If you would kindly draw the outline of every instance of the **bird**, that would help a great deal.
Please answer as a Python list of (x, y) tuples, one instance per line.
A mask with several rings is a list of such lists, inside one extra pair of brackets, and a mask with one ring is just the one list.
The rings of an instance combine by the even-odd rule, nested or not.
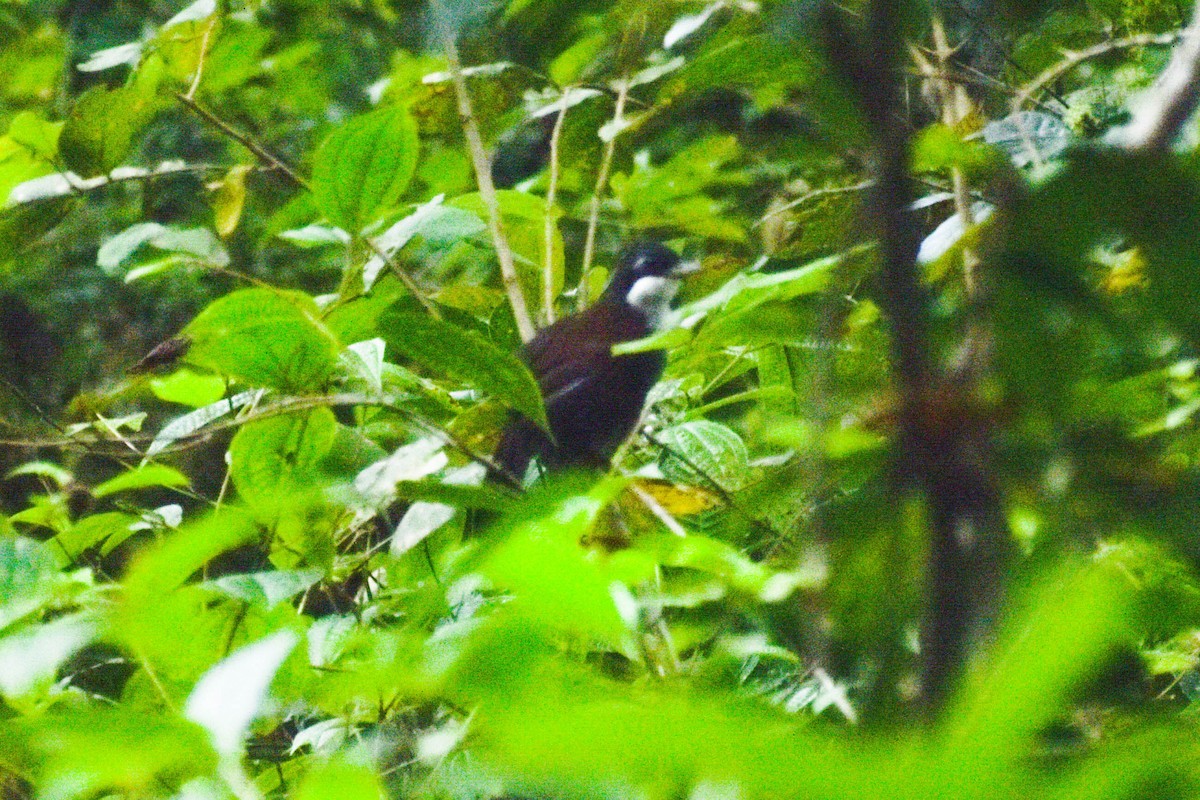
[(507, 482), (522, 482), (535, 455), (549, 472), (571, 467), (607, 468), (614, 452), (627, 439), (639, 421), (649, 391), (661, 377), (666, 359), (662, 350), (613, 355), (612, 346), (646, 337), (659, 327), (684, 276), (699, 269), (697, 262), (685, 261), (662, 243), (647, 240), (632, 243), (623, 249), (607, 288), (592, 306), (541, 329), (518, 353), (537, 381), (544, 400), (551, 436), (524, 415), (511, 411), (492, 459)]

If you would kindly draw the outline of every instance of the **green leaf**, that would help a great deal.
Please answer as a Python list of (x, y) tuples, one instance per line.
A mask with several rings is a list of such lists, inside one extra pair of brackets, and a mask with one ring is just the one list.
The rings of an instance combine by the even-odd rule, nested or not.
[(671, 427), (661, 432), (658, 436), (665, 446), (659, 460), (660, 467), (667, 478), (680, 483), (692, 483), (707, 487), (714, 483), (720, 488), (729, 491), (738, 489), (746, 482), (749, 469), (747, 449), (740, 436), (728, 427), (708, 420), (695, 420)]
[(162, 595), (179, 587), (210, 560), (223, 552), (253, 540), (258, 536), (258, 529), (253, 520), (243, 509), (223, 507), (220, 511), (213, 513), (201, 520), (184, 526), (156, 546), (143, 551), (125, 578), (125, 598), (130, 605), (153, 604)]
[(169, 487), (188, 486), (189, 479), (176, 469), (160, 464), (146, 464), (135, 469), (127, 471), (95, 487), (92, 492), (97, 499), (121, 492), (154, 486)]
[(618, 649), (626, 646), (636, 612), (629, 591), (615, 580), (605, 563), (593, 559), (579, 543), (623, 484), (613, 478), (586, 488), (573, 484), (570, 478), (550, 485), (528, 500), (522, 510), (537, 509), (535, 516), (518, 525), (483, 565), (482, 572), (499, 588), (511, 591), (515, 597), (506, 607), (506, 611), (551, 630), (562, 631), (586, 639), (596, 639)]
[(938, 172), (957, 167), (967, 175), (981, 179), (1004, 164), (1006, 160), (996, 148), (977, 140), (965, 140), (951, 128), (941, 124), (934, 124), (923, 129), (913, 143), (912, 166), (913, 172)]
[(53, 159), (58, 153), (58, 142), (64, 123), (47, 121), (30, 111), (24, 111), (13, 117), (9, 127), (8, 136), (15, 142), (27, 148), (37, 157), (48, 161)]
[(1132, 583), (1124, 573), (1090, 564), (1066, 564), (1043, 578), (1015, 604), (1016, 610), (982, 668), (972, 671), (962, 693), (956, 698), (947, 724), (948, 762), (972, 766), (972, 779), (991, 780), (998, 786), (1005, 785), (1005, 765), (995, 763), (996, 753), (1018, 753), (1026, 739), (1056, 721), (1084, 680), (1094, 676), (1117, 647), (1130, 645), (1137, 634), (1133, 622)]
[(58, 668), (73, 654), (93, 639), (96, 626), (83, 614), (74, 614), (43, 624), (29, 626), (0, 639), (0, 694), (8, 698), (19, 697), (38, 689), (45, 690), (54, 682)]
[(262, 640), (242, 648), (216, 665), (204, 675), (189, 697), (184, 712), (185, 716), (208, 730), (218, 753), (228, 756), (237, 754), (253, 720), (258, 716), (265, 701), (269, 686), (279, 668), (300, 640), (296, 633), (286, 630), (277, 632)]
[(184, 367), (164, 376), (151, 378), (149, 382), (150, 388), (156, 397), (164, 401), (200, 408), (216, 402), (225, 394), (226, 384), (222, 377), (209, 374), (199, 374)]
[(1115, 319), (1083, 279), (1083, 263), (1097, 245), (1121, 236), (1126, 245), (1136, 245), (1146, 258), (1150, 311), (1172, 325), (1195, 344), (1200, 341), (1200, 324), (1192, 299), (1200, 293), (1200, 238), (1196, 237), (1195, 224), (1200, 215), (1200, 183), (1173, 154), (1103, 150), (1084, 150), (1073, 153), (1064, 166), (1032, 192), (1010, 223), (1011, 230), (1021, 232), (1008, 245), (1006, 264), (1021, 280), (1111, 325)]
[(0, 630), (40, 608), (52, 595), (53, 577), (58, 573), (53, 554), (45, 543), (22, 537), (5, 535), (0, 537)]
[(352, 763), (344, 758), (337, 758), (329, 762), (318, 764), (307, 773), (296, 791), (296, 800), (380, 800), (388, 795), (377, 773), (366, 765)]
[(215, 756), (200, 727), (159, 710), (141, 711), (126, 707), (80, 706), (5, 722), (0, 730), (0, 761), (25, 764), (36, 781), (41, 800), (67, 800), (113, 792), (141, 796), (160, 791), (165, 783), (186, 781), (193, 777), (211, 774), (217, 765)]
[(486, 485), (480, 486), (463, 485), (434, 481), (418, 481), (400, 480), (394, 487), (396, 497), (413, 502), (421, 501), (448, 505), (457, 508), (474, 508), (499, 511), (507, 507), (512, 501), (509, 496)]
[(186, 360), (241, 380), (250, 385), (274, 388), (285, 392), (300, 393), (322, 389), (336, 372), (340, 348), (336, 340), (319, 320), (316, 306), (308, 296), (297, 292), (280, 292), (256, 288), (233, 292), (212, 303), (191, 322), (183, 332), (194, 340)]
[(14, 204), (20, 201), (19, 196), (10, 198), (14, 194), (13, 189), (19, 186), (27, 186), (29, 182), (52, 171), (52, 166), (30, 152), (27, 146), (18, 142), (10, 136), (0, 137), (0, 205), (7, 205), (11, 199)]
[(310, 412), (284, 415), (251, 422), (243, 427), (234, 438), (230, 446), (230, 475), (241, 497), (264, 519), (274, 519), (289, 509), (301, 508), (318, 493), (324, 483), (320, 469), (321, 461), (330, 450), (337, 435), (337, 423), (332, 411), (326, 408), (319, 408)]
[(210, 581), (208, 585), (233, 598), (268, 609), (306, 590), (322, 578), (324, 574), (322, 570), (308, 569), (306, 570), (275, 570), (264, 572), (238, 574), (223, 576)]
[(152, 457), (165, 450), (180, 439), (193, 435), (207, 425), (243, 407), (257, 402), (264, 390), (253, 390), (240, 393), (231, 397), (218, 400), (174, 419), (162, 428), (147, 450), (146, 457)]
[(660, 534), (639, 537), (636, 543), (637, 550), (653, 553), (656, 560), (664, 566), (689, 569), (720, 578), (728, 587), (755, 597), (764, 602), (780, 602), (798, 588), (816, 589), (823, 585), (824, 577), (820, 569), (788, 572), (777, 571), (751, 560), (726, 543), (703, 536), (691, 535), (684, 537)]
[(103, 543), (110, 549), (129, 537), (133, 531), (132, 526), (140, 520), (132, 514), (117, 512), (109, 512), (86, 516), (69, 529), (53, 538), (55, 547), (52, 551), (59, 560), (59, 565), (64, 568), (73, 564), (78, 557), (88, 550)]
[[(392, 225), (380, 235), (373, 237), (375, 245), (386, 254), (392, 255), (401, 249), (417, 235), (431, 242), (449, 243), (472, 237), (486, 230), (486, 225), (478, 214), (456, 207), (442, 205), (443, 195), (438, 195), (428, 202), (416, 207), (413, 212)], [(386, 264), (385, 260), (376, 253), (367, 262), (362, 270), (365, 290), (371, 289)]]
[(318, 207), (331, 222), (350, 232), (358, 232), (398, 201), (410, 182), (416, 167), (419, 144), (416, 124), (406, 108), (395, 107), (381, 109), (345, 123), (330, 135), (317, 152), (313, 173), (313, 190)]
[[(523, 291), (532, 307), (540, 307), (546, 263), (545, 227), (547, 214), (551, 216), (552, 235), (550, 253), (551, 288), (555, 296), (562, 292), (564, 277), (564, 247), (561, 233), (558, 229), (558, 219), (561, 213), (557, 208), (547, 208), (545, 200), (539, 196), (511, 190), (501, 190), (496, 193), (502, 219)], [(456, 197), (447, 206), (471, 212), (481, 220), (487, 220), (487, 210), (480, 193), (476, 192)]]
[(85, 177), (107, 173), (121, 164), (132, 148), (133, 139), (153, 116), (156, 110), (154, 103), (134, 87), (111, 89), (97, 85), (80, 96), (73, 107), (59, 138), (59, 149), (67, 168)]
[(230, 258), (226, 250), (214, 233), (206, 228), (184, 229), (148, 222), (136, 224), (105, 241), (97, 251), (97, 265), (109, 275), (118, 275), (123, 265), (138, 249), (147, 244), (159, 250), (190, 257), (201, 262), (221, 266), (228, 266)]
[(548, 430), (548, 423), (539, 388), (528, 368), (515, 355), (500, 350), (478, 334), (418, 313), (389, 310), (381, 316), (381, 328), (389, 347), (434, 371), (448, 375), (486, 393)]
[(54, 483), (60, 488), (72, 481), (74, 477), (72, 473), (57, 464), (46, 461), (31, 461), (20, 465), (8, 471), (4, 477), (9, 478), (25, 475), (31, 475), (40, 477)]

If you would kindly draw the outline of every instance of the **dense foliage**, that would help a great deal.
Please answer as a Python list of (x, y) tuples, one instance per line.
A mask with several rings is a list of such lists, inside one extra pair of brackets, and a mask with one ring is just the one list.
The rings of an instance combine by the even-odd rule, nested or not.
[[(15, 0), (0, 8), (0, 578), (0, 793), (2, 797), (370, 800), (394, 797), (1196, 797), (1194, 700), (1200, 691), (1200, 428), (1200, 228), (1197, 128), (1180, 120), (1140, 139), (1133, 130), (1171, 86), (1152, 87), (1169, 62), (1189, 12), (1159, 0), (933, 4), (649, 0), (227, 2)], [(510, 412), (545, 422), (539, 387), (516, 353), (531, 331), (594, 300), (626, 241), (654, 237), (703, 262), (662, 332), (627, 347), (667, 349), (668, 370), (610, 473), (529, 476), (523, 489), (485, 478), (487, 459)]]

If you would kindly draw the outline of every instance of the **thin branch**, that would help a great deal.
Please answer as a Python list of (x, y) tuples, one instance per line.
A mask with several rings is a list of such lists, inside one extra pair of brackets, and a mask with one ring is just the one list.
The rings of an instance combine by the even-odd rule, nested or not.
[(751, 227), (757, 227), (773, 217), (804, 204), (824, 197), (842, 194), (858, 192), (871, 188), (874, 184), (874, 180), (867, 180), (853, 185), (836, 187), (828, 187), (812, 190), (796, 199), (776, 208), (772, 209), (755, 222)]
[(555, 321), (555, 302), (553, 261), (555, 222), (552, 211), (556, 198), (559, 175), (559, 144), (566, 114), (571, 88), (566, 86), (563, 91), (550, 139), (549, 168), (549, 179), (545, 201), (543, 281), (543, 315), (545, 323), (550, 324)]
[[(465, 456), (501, 476), (516, 489), (522, 489), (520, 482), (491, 459), (477, 452), (454, 434), (411, 410), (411, 405), (399, 396), (352, 393), (341, 393), (332, 395), (305, 397), (286, 397), (252, 411), (239, 414), (237, 419), (212, 424), (176, 440), (180, 444), (172, 444), (157, 451), (156, 456), (185, 450), (219, 432), (234, 429), (256, 420), (323, 407), (358, 406), (382, 407), (399, 414), (407, 421), (427, 432), (438, 437)], [(0, 439), (0, 445), (6, 446), (81, 449), (86, 452), (105, 455), (94, 446), (101, 444), (120, 444), (127, 447), (132, 444), (151, 443), (157, 434), (145, 434), (111, 439), (85, 439), (79, 436), (54, 439)]]
[(194, 99), (177, 91), (174, 96), (183, 104), (211, 125), (230, 138), (236, 141), (252, 153), (256, 158), (278, 171), (299, 188), (311, 191), (311, 185), (291, 167), (246, 135), (242, 133), (201, 105)]
[(1012, 111), (1017, 112), (1033, 100), (1034, 96), (1045, 87), (1059, 79), (1084, 62), (1118, 50), (1141, 46), (1170, 45), (1180, 37), (1180, 32), (1162, 34), (1141, 34), (1100, 43), (1078, 51), (1065, 51), (1063, 59), (1040, 73), (1033, 79), (1018, 89), (1012, 102)]
[(212, 18), (205, 28), (202, 38), (196, 70), (192, 81), (186, 94), (186, 98), (193, 99), (199, 87), (203, 73), (204, 64), (207, 56), (210, 43), (210, 38), (216, 24), (216, 18)]
[(614, 155), (617, 136), (619, 135), (629, 90), (629, 81), (623, 78), (615, 84), (616, 97), (612, 124), (613, 134), (606, 144), (590, 204), (589, 218), (577, 297), (578, 308), (583, 309), (588, 304), (587, 287), (588, 273), (593, 259), (601, 204), (601, 197), (607, 185)]
[(410, 293), (429, 313), (434, 319), (442, 319), (440, 310), (418, 285), (413, 277), (399, 265), (397, 261), (380, 246), (376, 240), (370, 237), (362, 237), (370, 250), (386, 264), (402, 283)]
[(445, 9), (438, 9), (439, 24), (454, 88), (460, 121), (471, 157), (481, 198), (487, 211), (487, 222), (500, 266), (502, 281), (512, 309), (518, 331), (523, 341), (529, 341), (534, 336), (535, 330), (515, 266), (512, 251), (503, 227), (498, 196), (491, 177), (490, 163), (473, 110), (468, 87), (462, 69), (454, 34), (445, 19)]
[[(952, 130), (957, 129), (974, 111), (965, 87), (947, 78), (934, 78), (940, 97), (943, 123)], [(973, 226), (975, 222), (969, 185), (960, 166), (952, 166), (950, 170), (956, 213), (965, 230)], [(935, 15), (932, 22), (932, 33), (938, 66), (944, 71), (950, 64), (954, 51), (948, 40), (944, 25), (940, 17)], [(962, 262), (964, 286), (969, 296), (976, 293), (980, 260), (973, 248), (965, 247), (962, 254)]]
[(1186, 124), (1200, 104), (1200, 7), (1194, 10), (1191, 22), (1181, 33), (1169, 63), (1152, 88), (1143, 95), (1145, 102), (1135, 113), (1130, 123), (1113, 134), (1112, 141), (1127, 148), (1151, 151), (1167, 151), (1178, 138)]
[[(245, 147), (261, 161), (271, 168), (280, 172), (299, 188), (312, 192), (312, 185), (287, 164), (253, 140), (239, 131), (188, 96), (177, 92), (176, 97), (185, 105), (224, 134)], [(434, 318), (441, 318), (440, 312), (415, 281), (404, 269), (371, 238), (364, 237), (367, 245), (396, 275), (409, 291)]]

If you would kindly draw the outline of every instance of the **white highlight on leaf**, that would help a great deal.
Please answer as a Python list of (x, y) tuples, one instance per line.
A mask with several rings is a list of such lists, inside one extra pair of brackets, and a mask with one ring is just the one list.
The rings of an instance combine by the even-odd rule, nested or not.
[(0, 695), (16, 697), (29, 693), (39, 685), (53, 682), (56, 671), (63, 662), (92, 639), (95, 634), (94, 624), (77, 614), (22, 630), (0, 640)]
[(556, 92), (540, 93), (526, 98), (527, 107), (531, 103), (536, 105), (529, 112), (530, 118), (535, 119), (559, 113), (564, 107), (568, 109), (587, 100), (604, 94), (601, 90), (584, 87), (565, 87), (561, 94)]
[[(374, 240), (379, 249), (390, 256), (409, 242), (419, 231), (422, 224), (432, 217), (445, 198), (445, 194), (439, 194), (426, 203), (417, 207), (414, 212), (396, 223)], [(362, 278), (365, 291), (369, 291), (385, 264), (385, 260), (376, 254), (364, 265)]]
[(154, 439), (147, 451), (146, 457), (150, 458), (162, 451), (179, 439), (191, 435), (210, 423), (244, 406), (258, 402), (265, 393), (261, 388), (240, 393), (229, 398), (223, 399), (177, 418), (166, 425)]
[[(453, 518), (457, 510), (454, 506), (434, 502), (414, 502), (401, 520), (391, 538), (390, 551), (393, 555), (399, 556), (410, 550)], [(474, 462), (449, 472), (444, 479), (444, 483), (454, 485), (481, 485), (486, 475), (486, 470), (482, 464)]]
[(298, 643), (299, 637), (292, 631), (284, 630), (238, 650), (208, 670), (201, 678), (188, 698), (184, 711), (184, 716), (208, 730), (218, 753), (224, 756), (233, 756), (240, 752), (243, 740), (252, 722), (262, 710), (270, 684), (279, 668)]
[(715, 11), (724, 6), (725, 2), (714, 2), (698, 14), (681, 16), (670, 28), (664, 36), (662, 45), (664, 49), (669, 49), (701, 28), (705, 24)]
[(162, 27), (162, 31), (177, 25), (190, 22), (196, 22), (207, 18), (216, 13), (216, 0), (197, 0), (170, 19)]
[(354, 478), (354, 488), (371, 508), (383, 508), (395, 498), (395, 486), (400, 481), (418, 480), (443, 468), (449, 460), (444, 451), (444, 442), (434, 437), (426, 437), (398, 448), (392, 455), (365, 468)]
[(72, 172), (54, 173), (25, 181), (13, 187), (7, 199), (7, 205), (15, 205), (67, 195), (77, 191), (85, 191), (102, 186), (115, 181), (122, 181), (152, 176), (192, 171), (196, 170), (196, 165), (189, 165), (183, 160), (173, 159), (162, 162), (152, 170), (139, 167), (124, 166), (115, 168), (108, 174), (85, 179)]
[[(497, 75), (514, 66), (513, 62), (505, 61), (491, 63), (461, 68), (461, 74), (465, 77)], [(450, 72), (440, 71), (424, 75), (421, 82), (427, 85), (451, 81), (453, 76)]]
[(385, 350), (385, 341), (379, 337), (372, 339), (349, 344), (341, 355), (343, 363), (368, 384), (370, 389), (376, 392), (382, 392), (382, 378)]
[(315, 224), (311, 224), (304, 227), (290, 230), (279, 233), (278, 237), (301, 247), (313, 247), (330, 244), (338, 244), (343, 245), (352, 240), (350, 234), (340, 228)]
[(97, 72), (127, 64), (134, 65), (140, 60), (144, 44), (140, 42), (132, 42), (93, 52), (87, 60), (76, 67), (79, 72)]
[[(917, 258), (920, 263), (927, 264), (937, 260), (948, 252), (962, 237), (966, 230), (961, 217), (956, 213), (943, 222), (927, 237), (922, 241)], [(976, 224), (984, 221), (990, 216), (994, 209), (990, 204), (980, 201), (972, 203), (972, 212)]]

